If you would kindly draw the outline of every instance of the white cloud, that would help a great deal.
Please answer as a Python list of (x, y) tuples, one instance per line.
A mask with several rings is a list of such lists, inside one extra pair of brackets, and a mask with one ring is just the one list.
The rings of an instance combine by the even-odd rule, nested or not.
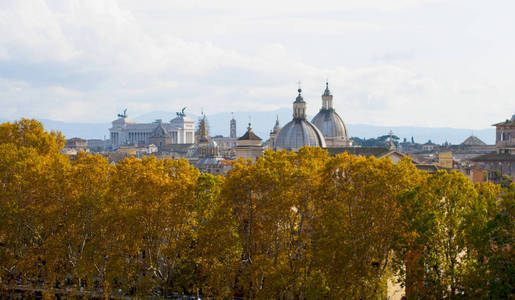
[[(452, 28), (446, 33), (441, 25), (419, 24), (416, 17), (429, 13), (436, 14), (444, 9), (455, 9), (454, 2), (421, 0), (381, 1), (377, 0), (357, 1), (288, 2), (266, 1), (255, 2), (239, 1), (164, 1), (147, 4), (137, 1), (94, 0), (84, 1), (5, 0), (0, 5), (0, 102), (3, 108), (0, 117), (10, 119), (24, 116), (74, 121), (110, 121), (121, 108), (128, 107), (132, 115), (160, 110), (173, 111), (185, 105), (198, 114), (202, 108), (211, 113), (226, 111), (270, 110), (290, 106), (296, 95), (296, 82), (300, 79), (311, 115), (318, 110), (324, 79), (329, 78), (337, 108), (347, 122), (392, 125), (446, 126), (480, 128), (512, 114), (515, 109), (514, 93), (509, 78), (514, 78), (513, 68), (497, 67), (486, 77), (480, 70), (470, 71), (470, 65), (476, 62), (465, 47), (446, 52), (445, 40), (453, 40), (455, 48), (460, 42)], [(514, 64), (509, 49), (513, 49), (513, 44), (507, 40), (503, 52), (494, 51), (481, 59), (481, 67), (488, 69), (495, 65)]]

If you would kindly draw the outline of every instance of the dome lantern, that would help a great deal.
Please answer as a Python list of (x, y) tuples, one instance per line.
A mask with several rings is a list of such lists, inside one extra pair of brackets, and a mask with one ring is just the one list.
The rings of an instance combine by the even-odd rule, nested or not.
[(296, 119), (305, 119), (306, 117), (306, 103), (303, 99), (303, 98), (301, 94), (302, 91), (299, 87), (298, 91), (298, 95), (295, 100), (293, 104), (293, 118)]
[(328, 88), (328, 83), (326, 80), (326, 88), (322, 96), (322, 108), (325, 109), (333, 109), (333, 97)]

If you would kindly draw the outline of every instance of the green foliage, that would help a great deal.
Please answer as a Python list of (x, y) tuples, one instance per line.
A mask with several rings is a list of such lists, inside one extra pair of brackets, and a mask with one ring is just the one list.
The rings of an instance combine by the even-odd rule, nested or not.
[[(358, 137), (351, 137), (352, 142), (353, 140), (353, 145), (357, 146), (372, 147), (384, 146), (388, 147), (390, 144), (390, 135), (385, 135), (375, 138), (368, 138), (370, 139), (364, 138), (362, 139)], [(397, 135), (392, 135), (392, 140), (397, 147), (400, 139)]]

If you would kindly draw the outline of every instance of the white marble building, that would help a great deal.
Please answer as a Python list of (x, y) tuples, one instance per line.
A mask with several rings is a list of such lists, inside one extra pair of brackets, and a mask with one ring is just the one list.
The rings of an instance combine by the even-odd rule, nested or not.
[[(144, 144), (149, 144), (149, 140), (153, 133), (155, 128), (159, 126), (159, 122), (149, 123), (137, 123), (129, 119), (124, 110), (124, 113), (117, 116), (120, 117), (112, 122), (112, 128), (109, 129), (112, 146), (113, 151), (121, 145)], [(160, 124), (169, 132), (172, 144), (190, 144), (194, 143), (195, 120), (185, 117), (184, 111), (180, 113), (177, 113), (177, 117), (173, 119), (168, 123), (164, 122)]]

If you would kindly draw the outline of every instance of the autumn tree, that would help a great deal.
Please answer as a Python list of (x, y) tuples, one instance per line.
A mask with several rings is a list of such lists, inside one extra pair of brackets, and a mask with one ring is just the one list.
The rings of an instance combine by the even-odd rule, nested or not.
[(436, 173), (428, 175), (417, 189), (402, 199), (402, 207), (406, 217), (402, 224), (401, 230), (403, 238), (399, 240), (398, 253), (404, 260), (406, 273), (404, 274), (407, 296), (411, 298), (456, 299), (460, 293), (460, 280), (465, 262), (464, 259), (467, 251), (465, 234), (467, 225), (465, 216), (470, 213), (470, 207), (478, 196), (475, 187), (463, 174), (455, 172), (439, 171)]
[(22, 285), (51, 297), (59, 293), (75, 296), (114, 297), (128, 295), (139, 297), (196, 294), (222, 299), (237, 297), (252, 299), (312, 299), (323, 298), (382, 299), (386, 297), (386, 282), (395, 275), (405, 287), (408, 299), (513, 298), (515, 267), (513, 248), (515, 184), (505, 188), (488, 182), (475, 186), (461, 173), (443, 171), (432, 174), (418, 171), (407, 157), (396, 164), (390, 160), (340, 154), (330, 158), (326, 150), (314, 147), (303, 147), (298, 152), (268, 151), (254, 162), (247, 160), (234, 161), (232, 170), (224, 177), (202, 174), (185, 160), (159, 159), (155, 157), (128, 158), (112, 166), (103, 156), (83, 153), (71, 158), (60, 153), (65, 141), (60, 133), (46, 132), (38, 121), (23, 119), (17, 122), (0, 124), (0, 284), (7, 289)]
[(236, 224), (241, 250), (240, 267), (236, 278), (238, 285), (237, 295), (253, 298), (305, 298), (311, 274), (310, 260), (313, 208), (320, 181), (318, 176), (328, 152), (317, 148), (303, 148), (297, 153), (282, 151), (268, 151), (253, 164), (249, 161), (239, 161), (228, 175), (223, 189), (221, 201), (225, 203), (226, 210), (232, 211)]
[(23, 119), (13, 123), (3, 123), (0, 127), (0, 247), (1, 281), (10, 284), (17, 282), (33, 284), (40, 282), (50, 283), (57, 278), (56, 265), (51, 262), (55, 256), (49, 257), (49, 253), (54, 235), (59, 225), (52, 221), (58, 202), (63, 200), (64, 176), (69, 170), (69, 162), (59, 152), (64, 144), (64, 140), (61, 134), (53, 132), (49, 133), (45, 132), (41, 123), (34, 120)]
[(515, 253), (513, 248), (515, 227), (515, 183), (502, 191), (500, 186), (488, 182), (476, 186), (479, 196), (471, 204), (471, 209), (465, 217), (467, 224), (465, 231), (467, 251), (464, 261), (463, 272), (460, 288), (467, 297), (498, 299), (509, 299), (514, 297), (515, 293)]
[(228, 204), (220, 200), (221, 189), (224, 184), (224, 177), (207, 174), (202, 174), (198, 179), (196, 188), (197, 206), (198, 241), (194, 255), (195, 261), (198, 265), (200, 287), (199, 288), (201, 294), (218, 298), (230, 298), (234, 295), (236, 288), (236, 277), (240, 266), (241, 250), (241, 246), (237, 230), (237, 224), (231, 208)]
[(329, 160), (323, 174), (323, 183), (321, 190), (320, 214), (317, 218), (315, 243), (313, 256), (317, 259), (317, 268), (321, 273), (326, 284), (326, 295), (332, 298), (384, 298), (392, 247), (402, 210), (397, 200), (401, 194), (412, 189), (418, 175), (417, 169), (406, 159), (394, 165), (390, 159), (382, 159), (359, 157), (342, 154)]
[(97, 250), (104, 253), (96, 263), (107, 288), (129, 290), (140, 295), (146, 295), (154, 291), (165, 296), (171, 291), (182, 293), (192, 292), (196, 278), (191, 278), (194, 266), (191, 260), (197, 225), (195, 190), (199, 172), (185, 160), (159, 160), (152, 156), (139, 159), (131, 157), (116, 165), (110, 177), (106, 203), (106, 212), (103, 222), (106, 226), (103, 230), (104, 247)]

